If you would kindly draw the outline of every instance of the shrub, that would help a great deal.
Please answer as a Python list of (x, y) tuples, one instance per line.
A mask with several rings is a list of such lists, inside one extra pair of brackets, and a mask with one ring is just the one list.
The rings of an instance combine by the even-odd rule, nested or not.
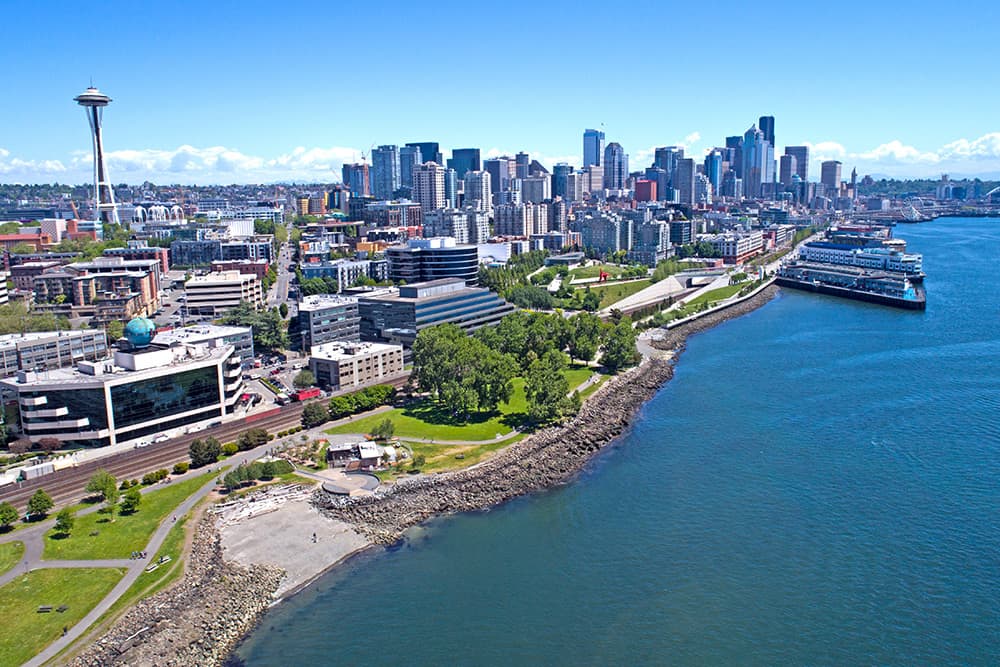
[(239, 449), (236, 443), (230, 442), (222, 445), (222, 451), (226, 456), (231, 456), (237, 453)]
[(189, 469), (191, 465), (187, 462), (181, 462), (174, 465), (172, 470), (173, 474), (180, 475), (186, 473)]

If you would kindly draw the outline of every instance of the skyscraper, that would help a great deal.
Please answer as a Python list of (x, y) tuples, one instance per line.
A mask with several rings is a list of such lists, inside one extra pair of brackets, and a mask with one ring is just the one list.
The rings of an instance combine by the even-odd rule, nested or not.
[(773, 183), (774, 178), (774, 162), (773, 147), (764, 137), (764, 133), (754, 125), (744, 134), (742, 146), (742, 170), (745, 195), (749, 198), (761, 197), (764, 183)]
[(590, 165), (602, 165), (601, 161), (605, 151), (605, 132), (594, 129), (586, 129), (583, 136), (583, 166), (586, 167)]
[(447, 167), (455, 169), (458, 178), (463, 179), (468, 171), (479, 171), (481, 168), (480, 149), (476, 148), (465, 148), (463, 149), (454, 149), (452, 152), (452, 158), (448, 159)]
[(366, 163), (356, 163), (342, 165), (342, 182), (349, 190), (352, 196), (369, 196), (371, 193), (371, 187), (369, 167)]
[(400, 177), (400, 187), (408, 187), (412, 188), (414, 184), (414, 172), (424, 161), (421, 157), (421, 152), (419, 147), (411, 145), (407, 145), (399, 149)]
[(432, 161), (444, 167), (443, 157), (440, 151), (438, 142), (411, 142), (404, 145), (408, 147), (419, 149), (420, 155), (419, 163), (421, 164)]
[(520, 152), (515, 155), (516, 169), (516, 178), (521, 179), (527, 178), (529, 174), (530, 155), (524, 152)]
[(827, 197), (831, 192), (834, 193), (839, 190), (841, 181), (841, 171), (842, 163), (838, 161), (824, 161), (821, 165), (821, 181), (827, 189)]
[(803, 183), (808, 181), (809, 153), (809, 146), (785, 146), (785, 155), (792, 156), (796, 159), (796, 173)]
[(793, 182), (793, 178), (797, 173), (797, 158), (793, 155), (789, 155), (786, 148), (786, 154), (780, 157), (779, 181), (787, 188), (791, 186)]
[(722, 151), (714, 149), (706, 155), (704, 162), (704, 173), (711, 184), (713, 193), (718, 193), (721, 185), (723, 156)]
[(625, 188), (626, 181), (628, 177), (628, 158), (620, 144), (616, 142), (608, 144), (604, 151), (604, 166), (603, 183), (605, 189), (619, 190)]
[(107, 170), (104, 159), (103, 136), (103, 109), (112, 101), (110, 97), (102, 93), (98, 89), (91, 86), (73, 100), (85, 108), (91, 130), (93, 146), (94, 172), (94, 195), (95, 203), (94, 208), (98, 220), (105, 223), (119, 224), (119, 218), (112, 185)]
[(422, 213), (446, 207), (445, 188), (445, 168), (434, 162), (427, 162), (417, 167), (413, 174), (413, 190), (414, 200), (420, 203)]
[(743, 160), (742, 156), (743, 136), (728, 136), (725, 142), (726, 148), (732, 151), (733, 160), (731, 162), (731, 168), (734, 170), (737, 177), (743, 178)]
[(484, 170), (490, 173), (491, 179), (491, 185), (494, 195), (510, 189), (511, 180), (516, 177), (516, 164), (515, 159), (508, 156), (488, 159), (484, 161)]
[(775, 146), (775, 136), (774, 129), (775, 120), (774, 116), (761, 116), (759, 119), (759, 127), (764, 135), (764, 139), (768, 141), (772, 147)]
[(444, 175), (444, 194), (446, 202), (446, 207), (451, 208), (456, 208), (457, 204), (457, 178), (455, 170), (451, 168), (445, 168)]
[(492, 211), (492, 199), (491, 176), (487, 171), (475, 170), (466, 172), (464, 179), (464, 206), (473, 208), (484, 211)]
[(692, 205), (695, 203), (696, 173), (696, 164), (694, 159), (690, 158), (683, 158), (678, 160), (673, 179), (673, 188), (679, 191), (679, 203), (684, 204)]
[[(678, 160), (684, 158), (684, 149), (676, 146), (668, 146), (655, 148), (653, 167), (663, 170), (666, 174), (666, 185), (670, 185)], [(665, 192), (665, 188), (658, 185), (661, 195)]]
[(381, 200), (391, 200), (394, 192), (400, 187), (400, 171), (399, 148), (394, 145), (382, 145), (372, 151), (373, 173), (373, 181), (372, 188), (374, 196)]
[(574, 169), (573, 166), (566, 163), (558, 163), (553, 166), (552, 193), (554, 197), (561, 197), (572, 202), (572, 198), (567, 196), (567, 176), (573, 173)]

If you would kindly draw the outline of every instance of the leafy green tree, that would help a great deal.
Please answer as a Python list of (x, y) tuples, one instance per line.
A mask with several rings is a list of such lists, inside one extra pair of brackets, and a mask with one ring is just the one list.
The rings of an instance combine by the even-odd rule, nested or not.
[(19, 514), (15, 507), (8, 502), (2, 502), (0, 505), (0, 527), (6, 530), (15, 522), (19, 519)]
[(600, 345), (604, 327), (601, 321), (596, 315), (581, 311), (568, 320), (572, 333), (568, 347), (571, 359), (579, 359), (587, 362), (592, 361), (595, 357)]
[(116, 478), (107, 471), (103, 469), (99, 469), (89, 480), (85, 488), (88, 493), (100, 496), (102, 500), (106, 500), (109, 494), (109, 490), (117, 491), (118, 485)]
[(108, 514), (112, 523), (114, 520), (114, 516), (121, 494), (116, 483), (105, 490), (104, 497), (105, 510)]
[(533, 361), (527, 372), (525, 380), (525, 391), (528, 407), (528, 416), (535, 424), (544, 424), (558, 419), (569, 411), (570, 406), (567, 396), (569, 389), (568, 381), (563, 372), (565, 365), (565, 355), (555, 350), (551, 350), (542, 357)]
[(217, 439), (213, 437), (209, 437), (205, 439), (195, 439), (189, 447), (189, 455), (192, 467), (199, 467), (216, 463), (222, 452), (221, 446)]
[(67, 535), (71, 532), (75, 522), (75, 518), (69, 508), (64, 508), (56, 514), (56, 521), (54, 526), (55, 532), (63, 535)]
[(52, 498), (42, 489), (38, 489), (29, 500), (27, 507), (27, 511), (28, 515), (34, 518), (44, 517), (54, 506)]
[(262, 445), (268, 442), (268, 435), (267, 431), (259, 427), (255, 427), (242, 432), (238, 436), (236, 442), (239, 451), (245, 451), (253, 449)]
[(582, 308), (589, 312), (596, 312), (600, 307), (600, 302), (601, 300), (599, 295), (588, 287), (585, 291), (582, 300)]
[(310, 428), (321, 425), (329, 420), (330, 414), (327, 407), (320, 402), (313, 402), (305, 404), (302, 414), (302, 423), (306, 428)]
[(394, 435), (394, 422), (388, 417), (380, 421), (372, 430), (371, 436), (381, 440), (388, 440)]
[(554, 308), (554, 302), (553, 298), (545, 288), (532, 285), (517, 285), (509, 290), (506, 296), (507, 300), (519, 307), (529, 309), (548, 310)]
[(105, 329), (109, 344), (120, 339), (124, 336), (125, 323), (118, 320), (114, 320), (107, 323)]
[(283, 319), (288, 317), (289, 309), (287, 303), (283, 302), (279, 304), (279, 313)]
[(138, 487), (134, 486), (125, 491), (120, 504), (120, 509), (121, 513), (126, 515), (135, 513), (142, 501), (142, 495)]
[(297, 373), (293, 379), (293, 385), (297, 388), (301, 389), (313, 386), (316, 384), (316, 379), (314, 374), (308, 369), (304, 369)]
[(604, 347), (604, 351), (601, 357), (601, 363), (612, 372), (635, 364), (638, 360), (638, 354), (636, 346), (636, 332), (632, 325), (631, 321), (628, 317), (624, 317), (608, 332)]
[(258, 311), (248, 302), (243, 301), (239, 306), (228, 311), (220, 320), (224, 324), (238, 326), (251, 327), (253, 331), (254, 344), (257, 348), (269, 351), (283, 349), (287, 349), (290, 343), (286, 324), (280, 315), (277, 309)]

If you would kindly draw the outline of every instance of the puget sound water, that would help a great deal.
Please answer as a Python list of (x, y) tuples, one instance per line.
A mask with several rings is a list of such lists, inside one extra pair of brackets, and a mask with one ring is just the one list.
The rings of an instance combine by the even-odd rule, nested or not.
[(1000, 249), (1000, 219), (941, 219), (931, 223), (898, 226), (894, 233), (923, 255), (929, 305), (920, 313), (783, 289), (768, 306), (690, 339), (673, 379), (642, 410), (634, 428), (568, 485), (508, 503), (489, 512), (441, 518), (411, 532), (399, 549), (366, 552), (326, 576), (305, 592), (275, 607), (238, 652), (251, 666), (323, 664), (366, 665), (621, 665), (625, 664), (854, 665), (999, 664), (1000, 658), (1000, 301), (997, 272)]

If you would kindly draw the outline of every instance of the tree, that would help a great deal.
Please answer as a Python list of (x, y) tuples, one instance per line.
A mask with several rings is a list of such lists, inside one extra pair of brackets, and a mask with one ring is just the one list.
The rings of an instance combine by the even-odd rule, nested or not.
[(638, 353), (636, 347), (636, 333), (629, 318), (624, 316), (608, 333), (601, 361), (604, 366), (613, 372), (635, 364), (638, 359)]
[(571, 359), (578, 359), (589, 362), (594, 359), (599, 348), (603, 331), (603, 326), (599, 318), (591, 313), (582, 312), (573, 316), (569, 321), (572, 332), (568, 346)]
[(38, 489), (29, 500), (27, 507), (27, 514), (32, 517), (42, 518), (54, 507), (54, 503), (51, 497), (42, 489)]
[(241, 433), (237, 438), (236, 444), (240, 451), (246, 451), (262, 445), (268, 442), (268, 434), (266, 430), (258, 427), (249, 429)]
[(563, 353), (551, 349), (542, 357), (533, 361), (527, 372), (525, 380), (525, 392), (527, 400), (529, 418), (537, 424), (544, 424), (555, 420), (569, 412), (571, 406), (567, 395), (569, 391), (568, 380), (562, 371), (565, 367), (565, 357)]
[(120, 510), (122, 514), (132, 514), (136, 512), (142, 500), (142, 495), (138, 487), (134, 486), (126, 490), (122, 498), (120, 505)]
[(258, 311), (249, 302), (243, 301), (240, 305), (228, 311), (220, 320), (222, 324), (247, 327), (252, 327), (255, 347), (268, 351), (288, 348), (290, 342), (286, 324), (277, 309)]
[(329, 420), (330, 414), (326, 406), (321, 402), (313, 402), (305, 404), (302, 414), (302, 423), (306, 428), (310, 428), (321, 425)]
[(582, 308), (589, 312), (596, 312), (600, 307), (600, 302), (601, 300), (599, 295), (588, 287), (585, 292), (582, 301)]
[(114, 521), (114, 516), (121, 493), (116, 485), (114, 485), (105, 490), (104, 498), (105, 510), (109, 515), (112, 522)]
[(89, 480), (85, 488), (88, 493), (100, 496), (102, 500), (107, 500), (109, 490), (113, 490), (117, 491), (118, 483), (115, 477), (110, 474), (107, 470), (99, 469)]
[(279, 314), (283, 319), (288, 317), (289, 309), (287, 303), (283, 302), (279, 304)]
[(394, 435), (394, 423), (390, 418), (386, 417), (377, 424), (372, 430), (371, 435), (377, 439), (382, 440), (388, 440)]
[(5, 531), (12, 524), (18, 520), (19, 514), (14, 506), (7, 502), (2, 502), (0, 505), (0, 525)]
[(310, 387), (316, 384), (316, 379), (314, 374), (308, 369), (302, 369), (293, 379), (293, 385), (297, 388), (301, 389)]
[(125, 324), (121, 321), (117, 320), (109, 321), (105, 328), (106, 333), (109, 343), (116, 341), (124, 337)]
[(210, 465), (218, 461), (218, 459), (222, 452), (221, 446), (217, 439), (213, 437), (209, 437), (203, 440), (199, 439), (194, 440), (189, 447), (189, 456), (191, 460), (191, 465), (196, 468), (206, 465)]
[(75, 523), (75, 518), (69, 508), (64, 508), (57, 513), (55, 525), (54, 527), (56, 532), (63, 535), (68, 535), (71, 531)]
[(426, 464), (426, 456), (422, 453), (418, 453), (413, 456), (412, 461), (412, 467), (415, 471), (421, 468)]

